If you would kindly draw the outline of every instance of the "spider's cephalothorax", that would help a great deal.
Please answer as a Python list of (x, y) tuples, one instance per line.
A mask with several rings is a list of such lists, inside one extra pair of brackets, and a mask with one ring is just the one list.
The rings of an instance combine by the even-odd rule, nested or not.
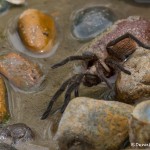
[(122, 66), (122, 62), (131, 54), (136, 50), (137, 44), (135, 41), (133, 36), (129, 34), (125, 34), (125, 35), (112, 42), (109, 43), (106, 48), (107, 50), (106, 52), (108, 57), (104, 59), (99, 58), (98, 55), (94, 54), (93, 52), (87, 51), (82, 54), (83, 55), (70, 56), (58, 63), (53, 65), (52, 68), (57, 68), (69, 62), (70, 61), (78, 60), (82, 60), (84, 64), (84, 69), (85, 71), (79, 74), (76, 74), (69, 79), (64, 82), (54, 95), (51, 100), (47, 109), (45, 113), (43, 114), (42, 119), (45, 119), (49, 114), (56, 99), (66, 90), (65, 98), (63, 106), (61, 108), (61, 112), (63, 113), (71, 98), (71, 94), (74, 90), (75, 96), (76, 97), (80, 96), (79, 95), (78, 88), (79, 90), (79, 85), (82, 83), (86, 86), (90, 87), (98, 84), (102, 82), (104, 82), (109, 86), (107, 87), (111, 88), (111, 84), (109, 82), (107, 78), (111, 77), (113, 75), (119, 70), (123, 71), (125, 73), (130, 75), (131, 73)]

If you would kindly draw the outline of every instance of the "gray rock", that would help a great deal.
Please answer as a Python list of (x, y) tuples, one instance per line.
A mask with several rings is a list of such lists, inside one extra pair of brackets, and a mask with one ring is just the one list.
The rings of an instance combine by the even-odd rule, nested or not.
[(12, 144), (16, 144), (20, 142), (25, 142), (31, 140), (33, 140), (34, 136), (34, 134), (30, 128), (26, 125), (22, 123), (16, 123), (18, 124), (9, 125), (3, 128), (0, 132), (0, 139), (3, 139), (12, 138)]
[(132, 55), (129, 60), (126, 61), (124, 65), (125, 67), (126, 68), (131, 71), (131, 75), (128, 75), (122, 72), (121, 72), (117, 78), (116, 85), (116, 96), (119, 101), (129, 103), (133, 103), (139, 99), (143, 97), (149, 97), (150, 95), (150, 50), (139, 47)]
[(54, 138), (58, 143), (59, 146), (61, 150), (118, 150), (124, 141), (128, 136), (128, 119), (133, 109), (134, 108), (130, 105), (118, 102), (112, 101), (97, 100), (89, 98), (81, 97), (72, 100), (69, 104), (62, 117), (56, 134)]

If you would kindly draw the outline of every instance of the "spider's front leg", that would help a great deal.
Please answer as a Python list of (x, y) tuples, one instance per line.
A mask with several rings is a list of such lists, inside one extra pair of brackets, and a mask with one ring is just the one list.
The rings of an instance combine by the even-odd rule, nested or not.
[(70, 56), (59, 62), (51, 66), (52, 69), (58, 68), (58, 67), (62, 66), (71, 61), (80, 60), (88, 61), (89, 60), (94, 60), (98, 59), (96, 55), (94, 53), (87, 51), (85, 52), (83, 52), (82, 55), (80, 55)]
[(74, 76), (65, 81), (55, 93), (52, 97), (45, 112), (43, 114), (41, 118), (42, 120), (47, 118), (54, 104), (55, 101), (56, 103), (56, 101), (60, 95), (64, 92), (69, 83), (71, 82), (72, 78), (76, 77)]
[[(73, 80), (68, 87), (66, 91), (64, 103), (62, 107), (61, 108), (61, 113), (63, 113), (66, 108), (68, 104), (71, 99), (71, 94), (75, 89), (79, 88), (80, 83), (81, 83), (84, 76), (84, 74), (80, 74), (76, 76)], [(76, 96), (78, 96), (77, 94)]]

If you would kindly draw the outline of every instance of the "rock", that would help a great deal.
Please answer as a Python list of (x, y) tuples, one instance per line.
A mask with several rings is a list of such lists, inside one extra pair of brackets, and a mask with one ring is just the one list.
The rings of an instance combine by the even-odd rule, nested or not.
[[(133, 111), (132, 115), (129, 122), (129, 126), (130, 132), (129, 131), (130, 138), (130, 142), (133, 143), (138, 143), (137, 147), (134, 148), (140, 147), (144, 149), (144, 148), (148, 148), (149, 147), (150, 139), (150, 100), (147, 101), (143, 102), (142, 102), (135, 107)], [(144, 146), (143, 147), (139, 145), (143, 145), (141, 144), (148, 144)]]
[(95, 37), (99, 34), (101, 33), (113, 24), (113, 23), (116, 19), (115, 15), (113, 13), (109, 8), (100, 6), (96, 6), (92, 7), (86, 8), (77, 12), (74, 18), (73, 22), (72, 31), (74, 36), (80, 40), (88, 40)]
[(4, 75), (14, 86), (22, 90), (29, 90), (33, 89), (40, 84), (43, 80), (43, 74), (39, 66), (33, 62), (24, 57), (19, 54), (18, 54), (11, 52), (12, 53), (5, 54), (0, 56), (0, 73)]
[(31, 140), (33, 140), (34, 136), (34, 134), (30, 128), (26, 125), (22, 123), (16, 123), (18, 124), (9, 125), (3, 128), (0, 132), (0, 139), (4, 139), (5, 140), (7, 138), (11, 138), (12, 140), (12, 144), (17, 144), (19, 142), (25, 142)]
[(0, 143), (0, 150), (17, 150), (17, 149), (9, 145), (4, 143)]
[(131, 75), (128, 75), (122, 72), (118, 75), (116, 82), (116, 96), (119, 101), (127, 103), (134, 103), (138, 99), (144, 97), (149, 97), (150, 95), (150, 56), (150, 50), (140, 47), (136, 49), (136, 50), (132, 55), (124, 64), (125, 68), (127, 68), (131, 73)]
[(4, 81), (2, 77), (0, 77), (0, 123), (1, 123), (7, 119), (9, 115), (7, 108), (6, 101), (7, 101), (6, 97), (7, 99), (7, 94), (6, 87)]
[(119, 148), (128, 136), (128, 119), (133, 109), (133, 107), (127, 104), (122, 103), (113, 101), (108, 101), (91, 99), (91, 98), (80, 97), (74, 99), (70, 102), (63, 115), (60, 121), (57, 132), (54, 138), (58, 143), (60, 149), (67, 150), (115, 150), (119, 149)]
[(18, 21), (18, 29), (20, 37), (25, 46), (26, 47), (31, 51), (35, 53), (44, 53), (48, 51), (50, 51), (54, 44), (56, 36), (56, 30), (55, 23), (52, 17), (39, 11), (40, 10), (32, 9), (28, 9), (21, 14)]

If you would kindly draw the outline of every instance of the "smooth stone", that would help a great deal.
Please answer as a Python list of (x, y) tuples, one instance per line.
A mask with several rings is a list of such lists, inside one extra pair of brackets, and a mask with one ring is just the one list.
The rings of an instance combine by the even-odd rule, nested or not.
[(45, 53), (51, 50), (55, 42), (56, 36), (56, 28), (54, 20), (52, 17), (38, 10), (34, 9), (27, 9), (29, 10), (25, 10), (20, 16), (18, 22), (18, 30), (20, 37), (26, 48), (30, 51), (34, 53)]
[(43, 80), (43, 74), (39, 66), (39, 65), (24, 57), (19, 54), (13, 52), (9, 52), (11, 53), (5, 54), (0, 56), (0, 73), (4, 75), (10, 82), (13, 85), (18, 88), (22, 90), (29, 90), (33, 89), (41, 84)]
[(95, 7), (91, 7), (83, 9), (77, 12), (74, 18), (72, 28), (72, 32), (75, 37), (80, 40), (87, 40), (91, 39), (95, 37), (99, 34), (101, 33), (113, 24), (116, 19), (113, 13), (109, 8), (100, 6), (93, 6)]
[(7, 100), (7, 92), (6, 87), (4, 81), (2, 77), (0, 77), (0, 123), (1, 123), (7, 120), (9, 115), (7, 108), (6, 102)]
[[(150, 139), (150, 100), (148, 100), (143, 102), (142, 102), (137, 105), (134, 109), (131, 117), (129, 123), (130, 142), (133, 143), (137, 143), (140, 145), (135, 147), (136, 148), (147, 148), (149, 147)], [(146, 145), (142, 147), (139, 146), (142, 144), (147, 144), (147, 147)]]
[(116, 96), (119, 101), (127, 103), (133, 103), (137, 102), (144, 97), (149, 97), (150, 95), (150, 55), (150, 50), (140, 47), (136, 49), (136, 50), (124, 64), (124, 67), (128, 69), (131, 73), (131, 75), (128, 75), (122, 72), (118, 75), (116, 82)]
[(84, 97), (80, 97), (72, 100), (67, 107), (60, 121), (57, 132), (54, 138), (58, 143), (60, 149), (67, 150), (118, 150), (122, 144), (128, 136), (128, 119), (133, 110), (133, 106), (119, 102), (111, 101), (97, 100), (89, 98)]

